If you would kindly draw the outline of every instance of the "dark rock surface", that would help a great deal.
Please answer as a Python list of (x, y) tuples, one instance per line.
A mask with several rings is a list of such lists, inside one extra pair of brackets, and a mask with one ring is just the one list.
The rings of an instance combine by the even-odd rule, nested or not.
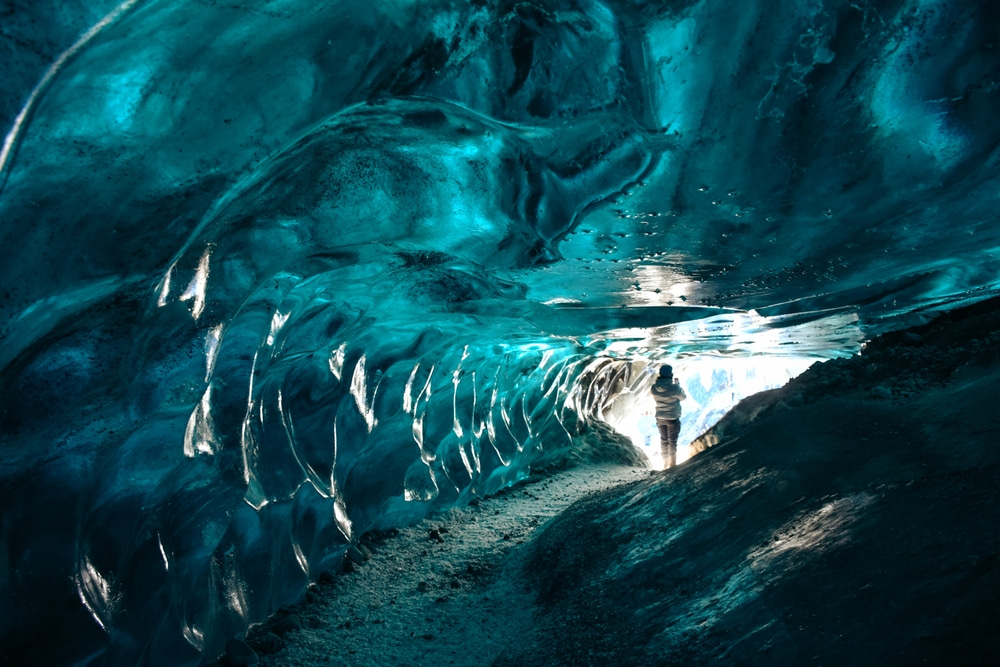
[(994, 631), (1000, 619), (1000, 429), (995, 420), (1000, 371), (994, 339), (1000, 323), (996, 300), (951, 314), (917, 330), (876, 339), (860, 357), (818, 365), (781, 390), (750, 399), (714, 430), (718, 445), (672, 471), (589, 498), (566, 511), (537, 540), (525, 575), (538, 590), (539, 624), (534, 641), (512, 649), (494, 665), (807, 664), (811, 665), (996, 664), (1000, 657), (1000, 641)]
[(241, 667), (259, 664), (259, 658), (254, 650), (243, 639), (231, 639), (226, 643), (225, 660), (228, 665), (232, 667)]

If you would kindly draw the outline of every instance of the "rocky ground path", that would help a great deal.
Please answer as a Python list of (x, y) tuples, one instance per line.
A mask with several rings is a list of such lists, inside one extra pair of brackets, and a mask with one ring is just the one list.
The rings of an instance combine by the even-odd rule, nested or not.
[(520, 573), (530, 542), (541, 527), (575, 501), (594, 492), (648, 477), (652, 471), (633, 467), (601, 466), (576, 468), (545, 477), (537, 475), (471, 506), (449, 510), (411, 527), (365, 536), (343, 575), (325, 577), (308, 591), (306, 601), (275, 616), (268, 624), (255, 629), (247, 640), (259, 656), (259, 664), (269, 667), (379, 665), (420, 667), (429, 665), (488, 666), (512, 647), (519, 647), (531, 635), (534, 595), (526, 586)]

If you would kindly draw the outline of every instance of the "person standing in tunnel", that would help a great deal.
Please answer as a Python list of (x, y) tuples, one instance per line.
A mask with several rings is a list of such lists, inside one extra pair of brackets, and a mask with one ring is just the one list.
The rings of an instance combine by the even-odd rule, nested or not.
[(656, 409), (656, 420), (661, 438), (661, 447), (665, 470), (676, 466), (677, 439), (680, 429), (681, 406), (680, 402), (688, 397), (673, 376), (673, 368), (669, 365), (662, 365), (659, 370), (659, 377), (654, 383), (651, 390), (655, 401)]

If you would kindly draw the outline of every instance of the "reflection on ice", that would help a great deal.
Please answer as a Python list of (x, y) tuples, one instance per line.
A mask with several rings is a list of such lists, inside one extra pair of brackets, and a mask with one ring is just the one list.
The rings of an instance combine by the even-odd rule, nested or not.
[[(583, 2), (285, 2), (252, 12), (243, 3), (126, 1), (100, 21), (56, 61), (24, 101), (0, 152), (0, 312), (4, 519), (13, 522), (3, 556), (19, 574), (0, 587), (0, 609), (25, 609), (23, 617), (1, 616), (3, 636), (48, 631), (55, 613), (76, 637), (96, 630), (81, 608), (63, 610), (61, 589), (36, 606), (37, 590), (70, 581), (109, 633), (78, 649), (124, 664), (193, 664), (303, 592), (309, 577), (336, 566), (350, 538), (379, 522), (404, 521), (523, 479), (534, 467), (582, 453), (607, 420), (655, 455), (645, 371), (669, 359), (688, 392), (681, 442), (691, 440), (743, 394), (787, 380), (812, 360), (854, 354), (871, 330), (995, 290), (1000, 271), (994, 150), (999, 130), (989, 21), (960, 3), (899, 3), (876, 25), (842, 2), (748, 2), (725, 12), (709, 3), (590, 0)], [(15, 34), (45, 30), (16, 12), (3, 20)], [(59, 505), (58, 527), (32, 532)], [(942, 25), (955, 26), (964, 39), (942, 39)]]
[(766, 576), (768, 570), (774, 568), (785, 577), (798, 566), (823, 553), (847, 544), (850, 540), (851, 525), (859, 519), (864, 510), (876, 500), (876, 496), (862, 492), (847, 495), (828, 502), (818, 509), (797, 517), (777, 530), (772, 537), (764, 542), (764, 546), (753, 551), (747, 555), (750, 565), (758, 574)]

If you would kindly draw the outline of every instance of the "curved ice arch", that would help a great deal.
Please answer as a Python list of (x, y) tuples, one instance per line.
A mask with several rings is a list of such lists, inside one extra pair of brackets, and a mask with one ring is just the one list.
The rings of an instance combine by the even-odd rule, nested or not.
[[(99, 464), (76, 543), (76, 583), (81, 599), (101, 626), (112, 631), (112, 654), (217, 655), (226, 639), (293, 599), (318, 572), (331, 568), (360, 529), (414, 520), (433, 508), (495, 490), (528, 474), (532, 465), (558, 461), (585, 426), (593, 401), (575, 406), (569, 401), (587, 355), (577, 342), (542, 335), (521, 315), (533, 313), (519, 286), (495, 277), (494, 268), (549, 261), (559, 240), (587, 209), (637, 180), (653, 163), (643, 135), (623, 117), (605, 113), (562, 128), (582, 141), (578, 155), (556, 155), (550, 130), (503, 125), (450, 103), (408, 99), (356, 107), (323, 122), (236, 187), (209, 212), (151, 292), (132, 355), (137, 364), (126, 404), (142, 425)], [(503, 303), (507, 318), (498, 315), (484, 337), (482, 315)], [(594, 141), (596, 124), (619, 129)]]

